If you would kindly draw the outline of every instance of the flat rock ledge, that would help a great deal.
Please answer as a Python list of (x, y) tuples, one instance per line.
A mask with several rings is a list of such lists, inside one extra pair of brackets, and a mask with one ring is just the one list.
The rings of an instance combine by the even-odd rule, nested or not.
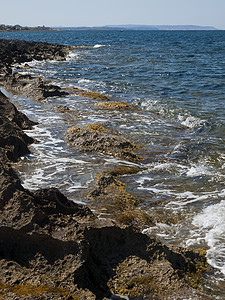
[[(67, 300), (78, 299), (188, 299), (212, 299), (201, 292), (201, 275), (208, 268), (204, 252), (181, 249), (171, 249), (156, 239), (143, 234), (132, 226), (126, 226), (114, 220), (106, 219), (100, 219), (86, 206), (75, 203), (66, 198), (60, 191), (54, 188), (40, 189), (36, 191), (25, 190), (11, 164), (23, 155), (29, 153), (29, 144), (34, 141), (22, 131), (36, 124), (19, 112), (3, 93), (0, 93), (0, 237), (0, 298), (9, 300), (26, 299), (63, 299)], [(116, 182), (115, 172), (108, 175), (109, 179), (100, 179), (96, 191), (92, 192), (92, 197), (99, 197), (102, 193), (106, 193), (106, 187)], [(11, 67), (11, 61), (18, 61), (16, 52), (11, 51), (12, 57), (5, 58), (2, 69)], [(37, 43), (31, 45), (40, 54), (45, 51), (45, 47)], [(1, 41), (0, 44), (19, 47), (20, 42)], [(23, 60), (32, 59), (24, 54)], [(30, 43), (22, 43), (29, 48)]]

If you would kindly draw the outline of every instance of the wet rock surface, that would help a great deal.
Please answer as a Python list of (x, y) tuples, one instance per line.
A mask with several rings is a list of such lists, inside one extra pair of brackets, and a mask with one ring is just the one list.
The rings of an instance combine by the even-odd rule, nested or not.
[(32, 77), (31, 75), (27, 75), (16, 73), (12, 73), (14, 74), (7, 74), (1, 78), (0, 79), (0, 84), (4, 87), (16, 93), (20, 94), (24, 94), (24, 96), (33, 98), (36, 100), (42, 100), (48, 97), (57, 97), (61, 96), (68, 95), (68, 93), (60, 88), (60, 87), (49, 83), (45, 80), (43, 78), (37, 77)]
[[(87, 206), (75, 203), (66, 198), (60, 191), (54, 188), (40, 189), (36, 191), (31, 191), (24, 189), (17, 175), (10, 164), (29, 152), (28, 145), (34, 141), (24, 133), (23, 129), (31, 128), (34, 123), (30, 121), (12, 105), (4, 94), (0, 93), (0, 245), (0, 299), (119, 299), (125, 297), (129, 299), (203, 299), (212, 299), (192, 287), (201, 288), (200, 280), (202, 273), (207, 269), (207, 265), (204, 253), (181, 249), (171, 249), (157, 240), (141, 233), (134, 224), (105, 218), (98, 218)], [(110, 173), (101, 175), (97, 181), (96, 188), (90, 196), (95, 201), (107, 201), (111, 198), (112, 187), (117, 190), (117, 196), (120, 201), (119, 210), (133, 209), (135, 205), (135, 199), (127, 193), (117, 176), (126, 173), (140, 171), (132, 169), (126, 170), (115, 170)], [(33, 58), (47, 59), (52, 57), (44, 53), (46, 48), (40, 43), (26, 43), (32, 50), (29, 55), (18, 50), (27, 42), (5, 41), (0, 41), (0, 45), (9, 45), (13, 56), (7, 58), (7, 50), (1, 49), (0, 54), (3, 58), (1, 70), (11, 67), (12, 62), (27, 61)], [(72, 136), (77, 135), (77, 145), (84, 146), (94, 140), (103, 139), (106, 133), (98, 130), (90, 130), (71, 131)], [(107, 141), (116, 149), (134, 149), (132, 143), (112, 136), (107, 132)], [(91, 146), (96, 150), (100, 146), (96, 144)], [(54, 50), (59, 49), (55, 46), (48, 46)], [(23, 88), (19, 88), (18, 92), (24, 92)], [(111, 155), (111, 150), (106, 154)], [(114, 209), (112, 204), (111, 211)]]
[(132, 142), (112, 133), (111, 131), (98, 124), (90, 124), (85, 128), (76, 127), (71, 127), (67, 132), (67, 139), (69, 144), (73, 146), (78, 147), (81, 151), (98, 152), (120, 158), (128, 160), (133, 162), (140, 161), (141, 157), (136, 154), (135, 150), (139, 147)]

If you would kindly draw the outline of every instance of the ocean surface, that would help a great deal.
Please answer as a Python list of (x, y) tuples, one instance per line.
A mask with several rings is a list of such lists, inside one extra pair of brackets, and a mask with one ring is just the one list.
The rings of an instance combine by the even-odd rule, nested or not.
[[(123, 177), (123, 181), (127, 184), (128, 190), (143, 203), (139, 206), (156, 219), (156, 226), (146, 229), (145, 233), (154, 234), (164, 242), (171, 245), (196, 248), (206, 248), (208, 263), (215, 268), (205, 276), (205, 288), (216, 299), (225, 299), (225, 144), (225, 31), (54, 31), (49, 32), (0, 32), (0, 38), (9, 38), (56, 43), (83, 47), (72, 50), (66, 61), (60, 62), (40, 62), (34, 61), (30, 63), (31, 69), (21, 71), (44, 76), (62, 87), (77, 87), (105, 94), (112, 100), (121, 101), (140, 107), (141, 111), (104, 111), (96, 109), (95, 100), (78, 96), (68, 96), (60, 98), (50, 98), (40, 103), (17, 95), (8, 94), (20, 110), (39, 123), (35, 128), (27, 133), (40, 142), (30, 146), (32, 153), (21, 160), (16, 166), (25, 187), (31, 189), (54, 186), (60, 189), (72, 200), (88, 204), (86, 195), (93, 187), (98, 173), (117, 166), (132, 165), (132, 163), (98, 154), (81, 153), (65, 144), (65, 132), (72, 125), (84, 126), (89, 123), (106, 123), (119, 134), (145, 147), (147, 156), (139, 166), (143, 169), (140, 173)], [(54, 110), (55, 106), (64, 105), (76, 111), (72, 118)]]

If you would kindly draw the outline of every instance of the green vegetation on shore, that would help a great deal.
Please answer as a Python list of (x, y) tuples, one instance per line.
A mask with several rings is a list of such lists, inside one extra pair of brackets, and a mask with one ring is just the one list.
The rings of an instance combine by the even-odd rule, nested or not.
[(10, 25), (0, 24), (0, 31), (32, 31), (41, 30), (39, 31), (46, 30), (54, 30), (50, 28), (48, 27), (43, 26), (45, 25), (41, 26), (32, 27), (17, 25)]

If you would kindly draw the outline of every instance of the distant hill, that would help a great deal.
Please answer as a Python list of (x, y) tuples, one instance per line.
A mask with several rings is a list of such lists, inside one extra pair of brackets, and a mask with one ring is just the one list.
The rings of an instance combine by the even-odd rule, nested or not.
[(172, 31), (179, 30), (183, 30), (187, 31), (194, 30), (220, 30), (216, 28), (211, 26), (207, 26), (187, 25), (105, 25), (107, 26), (87, 27), (55, 27), (55, 29), (68, 30), (121, 30), (119, 31), (128, 30), (168, 30)]
[[(120, 24), (119, 28), (122, 28), (126, 30), (218, 30), (217, 28), (210, 26), (205, 26), (187, 25), (125, 25), (121, 26)], [(110, 26), (108, 27), (117, 28), (117, 26), (116, 26)]]

